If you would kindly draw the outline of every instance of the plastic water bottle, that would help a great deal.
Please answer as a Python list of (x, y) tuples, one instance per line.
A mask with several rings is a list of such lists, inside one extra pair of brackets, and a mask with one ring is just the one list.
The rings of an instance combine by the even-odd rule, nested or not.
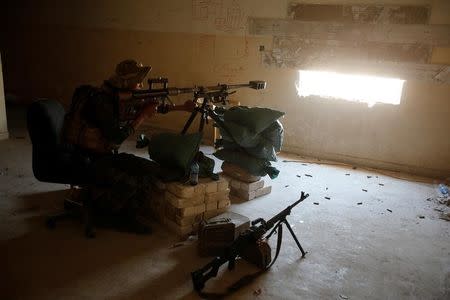
[(199, 164), (198, 166), (198, 163), (195, 161), (194, 161), (191, 166), (190, 171), (190, 181), (189, 179), (190, 184), (194, 186), (198, 184)]
[(443, 196), (447, 196), (449, 195), (449, 191), (448, 187), (444, 184), (439, 184), (439, 190)]

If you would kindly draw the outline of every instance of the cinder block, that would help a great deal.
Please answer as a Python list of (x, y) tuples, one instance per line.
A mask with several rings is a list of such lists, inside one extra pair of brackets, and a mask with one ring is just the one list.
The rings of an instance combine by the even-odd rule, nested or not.
[(224, 200), (217, 203), (217, 207), (218, 209), (225, 208), (231, 205), (230, 200), (228, 199), (226, 200)]
[(236, 179), (232, 179), (230, 183), (231, 188), (238, 189), (242, 188), (241, 187), (241, 181)]
[(201, 183), (199, 183), (195, 186), (194, 187), (194, 193), (197, 194), (204, 194), (206, 189), (206, 185)]
[(204, 202), (205, 198), (205, 194), (204, 193), (200, 194), (195, 193), (192, 198), (180, 198), (168, 191), (166, 191), (165, 196), (166, 201), (167, 201), (172, 205), (175, 207), (180, 208), (190, 207), (194, 206), (199, 205)]
[(204, 212), (205, 210), (205, 204), (203, 203), (200, 205), (193, 206), (191, 207), (179, 208), (175, 207), (169, 203), (166, 203), (166, 216), (169, 216), (173, 221), (174, 217), (171, 216), (177, 216), (181, 217), (192, 216), (200, 214)]
[(194, 224), (185, 226), (181, 226), (169, 219), (167, 219), (166, 218), (165, 223), (169, 229), (170, 230), (180, 236), (184, 236), (188, 235), (192, 233), (196, 233), (198, 228), (198, 224)]
[(268, 186), (261, 188), (255, 191), (256, 193), (255, 198), (258, 197), (260, 197), (267, 194), (271, 193), (271, 188), (273, 187), (269, 186)]
[(212, 202), (209, 202), (205, 204), (206, 210), (207, 211), (216, 210), (218, 207), (218, 202), (216, 201)]
[(216, 210), (210, 211), (206, 211), (203, 215), (204, 219), (209, 219), (216, 216), (221, 214), (225, 212), (226, 211), (228, 207), (224, 208), (221, 208)]
[(194, 196), (195, 192), (195, 188), (194, 186), (182, 184), (183, 183), (173, 182), (175, 183), (170, 183), (166, 185), (168, 191), (180, 198), (191, 198)]
[(218, 190), (218, 182), (221, 180), (213, 180), (210, 178), (200, 178), (199, 180), (199, 184), (203, 184), (205, 187), (205, 188), (204, 192), (207, 193), (217, 192)]
[(229, 194), (230, 190), (228, 188), (227, 190), (219, 191), (215, 193), (211, 193), (205, 194), (205, 198), (204, 199), (205, 203), (212, 202), (216, 202), (228, 199)]
[(234, 164), (227, 162), (223, 162), (222, 166), (221, 167), (224, 173), (236, 179), (246, 182), (255, 182), (260, 180), (261, 178), (260, 176), (256, 176), (252, 175), (245, 170), (238, 166)]
[(264, 180), (261, 180), (256, 182), (250, 183), (241, 183), (240, 185), (240, 189), (250, 192), (251, 191), (255, 191), (259, 189), (264, 187)]
[(230, 195), (232, 195), (236, 198), (242, 201), (246, 201), (254, 199), (256, 195), (256, 192), (254, 191), (246, 191), (241, 189), (237, 189), (231, 188), (230, 191)]
[(176, 223), (181, 226), (186, 226), (200, 223), (203, 219), (203, 213), (197, 215), (184, 217), (176, 216)]
[(217, 180), (217, 188), (218, 192), (223, 191), (224, 191), (228, 190), (230, 183), (228, 179), (221, 175), (220, 174), (220, 178), (218, 182)]

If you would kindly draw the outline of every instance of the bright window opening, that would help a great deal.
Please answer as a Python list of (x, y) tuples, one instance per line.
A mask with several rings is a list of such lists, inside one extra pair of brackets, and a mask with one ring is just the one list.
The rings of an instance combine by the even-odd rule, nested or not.
[(393, 78), (389, 78), (361, 75), (353, 75), (321, 71), (309, 71), (299, 70), (299, 79), (297, 87), (299, 97), (318, 96), (322, 98), (328, 98), (341, 99), (350, 101), (367, 103), (370, 108), (377, 103), (386, 103), (396, 105), (400, 104), (404, 80)]

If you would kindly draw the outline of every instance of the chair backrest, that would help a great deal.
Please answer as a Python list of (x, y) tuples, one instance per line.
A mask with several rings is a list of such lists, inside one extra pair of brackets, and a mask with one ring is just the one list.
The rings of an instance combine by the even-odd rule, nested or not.
[(64, 121), (65, 111), (64, 107), (57, 101), (49, 99), (39, 99), (32, 103), (28, 109), (27, 114), (27, 123), (28, 131), (34, 148), (41, 146), (47, 148), (58, 145), (60, 142), (61, 134)]

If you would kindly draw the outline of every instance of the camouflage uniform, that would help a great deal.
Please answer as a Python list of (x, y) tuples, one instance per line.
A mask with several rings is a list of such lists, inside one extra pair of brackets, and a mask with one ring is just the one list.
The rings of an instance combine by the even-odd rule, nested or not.
[[(92, 160), (92, 173), (94, 182), (98, 188), (93, 205), (96, 215), (106, 215), (118, 217), (130, 230), (142, 233), (146, 232), (150, 229), (140, 222), (138, 217), (145, 198), (149, 195), (150, 184), (158, 169), (156, 164), (147, 159), (124, 153), (114, 154), (110, 151), (94, 151), (96, 147), (91, 145), (75, 144), (81, 151)], [(83, 95), (87, 97), (77, 112), (78, 118), (75, 122), (83, 122), (92, 128), (99, 131), (102, 140), (111, 145), (116, 146), (121, 144), (134, 130), (131, 126), (120, 124), (118, 109), (119, 104), (113, 89), (122, 89), (140, 83), (151, 68), (145, 67), (132, 60), (127, 60), (118, 64), (115, 75), (106, 81), (102, 88), (92, 88), (90, 93)], [(93, 137), (88, 141), (93, 144), (100, 139)], [(106, 147), (102, 144), (98, 149), (113, 149), (114, 147)], [(77, 130), (87, 126), (71, 126)], [(74, 111), (69, 111), (68, 115), (74, 115)], [(74, 135), (80, 134), (76, 131)]]

